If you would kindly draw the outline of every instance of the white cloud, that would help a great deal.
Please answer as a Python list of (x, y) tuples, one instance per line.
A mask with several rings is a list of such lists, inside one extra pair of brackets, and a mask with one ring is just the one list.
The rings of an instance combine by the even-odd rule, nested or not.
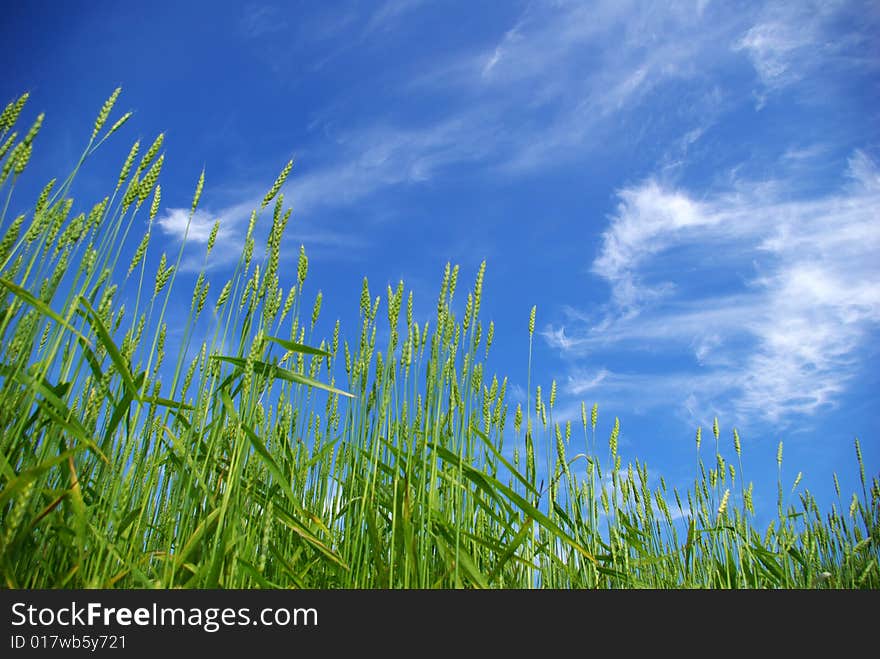
[(857, 150), (849, 159), (847, 173), (849, 177), (857, 187), (875, 193), (880, 191), (880, 171), (874, 162), (862, 150)]
[[(652, 390), (684, 407), (726, 405), (735, 413), (781, 421), (795, 413), (811, 413), (836, 402), (859, 367), (859, 355), (880, 323), (880, 178), (876, 164), (865, 154), (857, 151), (850, 159), (847, 174), (850, 182), (834, 193), (791, 201), (791, 185), (784, 179), (767, 182), (740, 182), (734, 190), (697, 199), (690, 193), (650, 181), (619, 191), (620, 203), (611, 220), (592, 270), (610, 285), (612, 304), (605, 316), (591, 319), (573, 312), (570, 324), (545, 329), (547, 343), (574, 356), (587, 357), (599, 349), (675, 356), (678, 372), (650, 375), (602, 371), (603, 388), (631, 394)], [(581, 382), (575, 378), (572, 393), (579, 393)]]
[[(348, 130), (337, 144), (327, 144), (335, 156), (322, 169), (299, 180), (300, 203), (309, 206), (321, 204), (344, 205), (394, 185), (420, 183), (429, 180), (439, 166), (479, 163), (487, 173), (519, 174), (586, 155), (619, 129), (620, 119), (643, 107), (652, 92), (671, 82), (692, 79), (725, 55), (717, 43), (732, 40), (742, 21), (734, 15), (718, 22), (701, 15), (698, 6), (686, 3), (643, 10), (638, 3), (611, 0), (589, 4), (562, 2), (531, 4), (495, 41), (428, 62), (416, 77), (403, 81), (400, 93), (426, 99), (446, 111), (420, 126), (403, 122), (393, 113), (381, 122)], [(685, 139), (689, 145), (698, 139), (706, 127), (707, 109), (699, 102), (689, 109), (694, 123)], [(376, 17), (391, 20), (415, 7), (419, 3), (392, 3), (376, 12)], [(334, 180), (341, 180), (330, 195)], [(706, 102), (716, 103), (709, 94)]]
[(370, 34), (376, 31), (385, 31), (390, 29), (396, 25), (407, 14), (417, 9), (420, 5), (424, 4), (424, 0), (387, 0), (376, 9), (370, 17), (364, 29), (364, 34)]
[[(156, 222), (163, 233), (176, 241), (186, 241), (187, 247), (179, 269), (184, 272), (195, 272), (206, 266), (214, 267), (232, 262), (240, 256), (243, 240), (240, 225), (249, 217), (250, 211), (258, 201), (254, 200), (255, 204), (239, 204), (222, 209), (216, 213), (210, 213), (203, 209), (197, 209), (190, 219), (190, 208), (168, 208), (157, 218)], [(205, 247), (214, 224), (219, 220), (220, 226), (209, 263), (205, 263)]]
[(564, 351), (570, 350), (576, 344), (566, 334), (564, 326), (556, 328), (545, 328), (541, 333), (544, 337), (549, 345), (553, 347), (559, 348)]
[[(733, 45), (733, 51), (745, 53), (751, 62), (763, 88), (755, 92), (758, 110), (763, 107), (769, 94), (786, 88), (804, 79), (807, 74), (820, 69), (830, 73), (840, 64), (848, 67), (856, 63), (855, 52), (869, 53), (872, 36), (876, 31), (879, 15), (872, 3), (844, 2), (833, 0), (805, 0), (800, 2), (769, 2), (756, 17), (753, 23)], [(859, 26), (846, 33), (835, 32), (835, 26), (855, 20)], [(877, 68), (876, 56), (865, 55), (861, 63)]]
[(576, 396), (596, 388), (603, 383), (609, 374), (607, 369), (603, 368), (592, 374), (581, 374), (578, 376), (570, 376), (568, 380), (567, 391)]
[(804, 30), (803, 25), (780, 21), (772, 21), (758, 24), (749, 29), (736, 46), (736, 50), (745, 50), (749, 56), (755, 69), (764, 85), (771, 88), (781, 87), (799, 78), (800, 72), (797, 67), (797, 61), (803, 50), (813, 42), (811, 30)]
[[(553, 0), (536, 0), (496, 33), (495, 38), (461, 46), (445, 56), (432, 52), (430, 61), (414, 60), (395, 81), (396, 69), (382, 70), (391, 99), (398, 95), (403, 109), (414, 99), (431, 107), (430, 119), (413, 123), (391, 103), (382, 107), (382, 118), (359, 126), (345, 125), (352, 113), (343, 101), (337, 109), (346, 119), (326, 120), (341, 127), (341, 139), (319, 145), (327, 160), (310, 163), (306, 174), (290, 182), (298, 209), (304, 212), (322, 206), (344, 207), (397, 185), (420, 185), (432, 179), (439, 168), (479, 164), (478, 175), (518, 175), (561, 165), (605, 149), (637, 147), (643, 139), (655, 144), (660, 132), (669, 129), (681, 135), (672, 168), (706, 133), (742, 90), (725, 88), (728, 72), (753, 64), (765, 86), (791, 85), (830, 54), (847, 54), (855, 67), (853, 39), (866, 39), (861, 33), (830, 46), (836, 4), (819, 2), (799, 10), (799, 3), (771, 3), (763, 7), (738, 7), (698, 0), (647, 5), (633, 0), (600, 0), (588, 3)], [(344, 43), (331, 58), (372, 36), (379, 37), (425, 11), (423, 0), (388, 0), (367, 11), (357, 8), (318, 17), (334, 25), (330, 31), (308, 22), (303, 38), (327, 33)], [(271, 10), (251, 7), (248, 20), (259, 27)], [(665, 112), (672, 89), (679, 100), (672, 112)]]
[[(319, 146), (327, 159), (307, 162), (304, 170), (284, 186), (297, 217), (313, 217), (315, 210), (349, 206), (399, 185), (421, 185), (431, 181), (441, 170), (477, 164), (476, 175), (520, 175), (593, 155), (596, 150), (638, 145), (649, 133), (651, 142), (667, 139), (658, 130), (670, 128), (680, 137), (673, 154), (658, 155), (671, 168), (677, 167), (723, 112), (729, 111), (730, 90), (722, 87), (723, 73), (751, 62), (770, 84), (788, 84), (800, 78), (803, 66), (795, 61), (806, 46), (812, 59), (818, 61), (816, 44), (825, 41), (832, 9), (813, 12), (787, 9), (785, 3), (768, 5), (767, 9), (734, 10), (722, 3), (682, 2), (648, 6), (628, 0), (602, 0), (588, 5), (578, 2), (533, 2), (492, 40), (425, 62), (417, 79), (400, 80), (399, 94), (430, 102), (439, 110), (417, 125), (387, 106), (382, 119), (347, 128), (337, 120), (333, 139)], [(634, 310), (646, 300), (667, 298), (671, 292), (666, 281), (650, 281), (650, 272), (624, 267), (635, 256), (633, 245), (646, 255), (680, 244), (676, 235), (688, 235), (699, 226), (704, 238), (713, 226), (722, 231), (713, 238), (722, 242), (738, 229), (749, 234), (755, 221), (744, 212), (736, 219), (730, 216), (737, 208), (736, 199), (707, 208), (703, 201), (658, 183), (627, 188), (620, 199), (634, 219), (628, 232), (622, 224), (593, 268), (614, 283), (615, 301)], [(350, 16), (362, 15), (365, 28), (360, 37), (395, 27), (422, 7), (421, 0), (389, 0), (370, 13), (352, 11), (344, 23), (348, 31), (355, 22)], [(673, 88), (688, 101), (675, 104), (674, 128), (650, 122), (674, 121), (657, 111)], [(657, 226), (632, 216), (641, 208), (671, 217), (678, 225), (672, 232), (662, 219)], [(253, 10), (255, 26), (266, 12)], [(581, 340), (562, 332), (559, 341)], [(747, 192), (757, 196), (756, 185)]]
[(650, 180), (639, 187), (620, 191), (618, 195), (621, 200), (611, 227), (603, 234), (603, 247), (601, 253), (592, 266), (594, 272), (613, 283), (613, 296), (619, 307), (629, 309), (643, 300), (662, 294), (662, 290), (644, 287), (637, 279), (640, 262), (665, 249), (680, 238), (682, 234), (699, 227), (707, 227), (718, 223), (721, 218), (683, 193), (664, 189), (656, 181)]
[(407, 129), (387, 126), (378, 126), (344, 135), (337, 142), (337, 159), (290, 180), (285, 187), (297, 212), (308, 213), (319, 207), (334, 207), (351, 205), (373, 193), (400, 184), (423, 182), (430, 180), (438, 170), (452, 165), (483, 158), (485, 154), (484, 145), (472, 137), (470, 124), (459, 119), (452, 119), (431, 126)]
[[(418, 74), (399, 81), (401, 99), (418, 98), (443, 111), (417, 124), (405, 120), (391, 107), (379, 122), (344, 129), (340, 140), (322, 145), (329, 158), (292, 183), (301, 211), (322, 206), (347, 206), (393, 186), (421, 184), (431, 180), (440, 167), (479, 164), (483, 175), (519, 175), (581, 159), (602, 149), (630, 148), (674, 123), (680, 136), (674, 167), (729, 107), (735, 91), (721, 85), (725, 73), (752, 62), (769, 84), (790, 84), (832, 48), (816, 47), (828, 40), (830, 9), (815, 12), (788, 10), (784, 4), (743, 11), (720, 3), (692, 2), (665, 3), (649, 6), (629, 0), (603, 0), (594, 3), (566, 2), (533, 2), (491, 42), (474, 44), (424, 63)], [(421, 1), (401, 0), (384, 3), (367, 20), (367, 32), (394, 26), (421, 8)], [(675, 118), (655, 111), (674, 87), (676, 96), (687, 101), (675, 104)], [(799, 64), (805, 48), (812, 64)], [(835, 46), (841, 54), (850, 45)]]
[(193, 243), (206, 243), (216, 219), (203, 210), (199, 209), (190, 217), (190, 210), (182, 208), (168, 208), (165, 213), (157, 221), (164, 232), (180, 240), (185, 239)]
[[(190, 209), (168, 207), (156, 221), (162, 232), (177, 241), (186, 239), (187, 247), (180, 269), (185, 272), (197, 271), (204, 267), (213, 268), (224, 266), (237, 261), (244, 245), (244, 236), (253, 210), (259, 208), (263, 195), (245, 195), (245, 201), (224, 207), (214, 213), (198, 208), (190, 221)], [(351, 255), (361, 251), (365, 245), (363, 238), (325, 227), (317, 228), (307, 221), (298, 217), (299, 206), (294, 195), (292, 199), (290, 191), (286, 191), (284, 203), (285, 209), (293, 207), (293, 213), (285, 233), (285, 245), (305, 244), (310, 254), (320, 252)], [(272, 218), (272, 204), (259, 213), (254, 233), (256, 244), (256, 258), (260, 257)], [(220, 224), (215, 244), (206, 264), (204, 249), (214, 224), (218, 219)], [(282, 246), (283, 253), (291, 253), (287, 247)]]

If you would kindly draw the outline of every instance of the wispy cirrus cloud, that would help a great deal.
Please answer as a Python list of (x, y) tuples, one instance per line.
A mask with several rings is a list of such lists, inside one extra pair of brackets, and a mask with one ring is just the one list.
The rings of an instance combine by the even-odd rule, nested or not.
[[(322, 120), (334, 125), (333, 136), (319, 145), (324, 158), (311, 164), (305, 175), (291, 183), (299, 195), (300, 210), (348, 206), (398, 185), (422, 185), (449, 166), (470, 166), (477, 177), (523, 176), (583, 159), (602, 150), (635, 149), (644, 141), (654, 148), (657, 134), (677, 130), (678, 153), (655, 154), (677, 163), (731, 107), (744, 102), (740, 90), (727, 89), (721, 82), (722, 72), (754, 66), (762, 85), (755, 92), (765, 99), (769, 89), (793, 84), (831, 57), (852, 56), (853, 43), (831, 43), (832, 25), (842, 12), (836, 3), (817, 3), (818, 10), (793, 10), (786, 2), (735, 9), (721, 3), (679, 2), (648, 6), (629, 0), (603, 0), (588, 5), (578, 2), (533, 2), (500, 31), (494, 40), (471, 42), (412, 66), (382, 71), (391, 97), (400, 99), (399, 109), (386, 103), (380, 117), (353, 126), (349, 119), (329, 116)], [(368, 13), (349, 6), (339, 36), (358, 43), (372, 33), (402, 30), (425, 9), (419, 0), (390, 0)], [(415, 119), (407, 110), (413, 101), (436, 109)], [(345, 112), (356, 97), (336, 105), (335, 113)], [(674, 112), (656, 112), (674, 100)]]
[(615, 389), (622, 395), (658, 391), (667, 399), (676, 396), (681, 407), (730, 407), (739, 415), (783, 420), (797, 413), (811, 414), (824, 406), (834, 405), (860, 367), (864, 352), (880, 325), (880, 262), (880, 173), (875, 163), (860, 150), (849, 158), (846, 183), (833, 193), (793, 201), (787, 181), (740, 182), (736, 189), (699, 198), (650, 180), (619, 191), (620, 202), (602, 239), (602, 246), (592, 266), (593, 272), (608, 283), (612, 295), (604, 314), (591, 317), (570, 311), (568, 322), (545, 328), (544, 337), (550, 345), (571, 356), (593, 361), (597, 352), (619, 351), (642, 353), (648, 365), (661, 354), (675, 363), (660, 374), (615, 372), (614, 368), (575, 371), (568, 383), (572, 394), (581, 392), (600, 376), (604, 389)]
[[(398, 96), (404, 109), (411, 98), (438, 109), (418, 116), (385, 104), (382, 115), (355, 125), (334, 115), (323, 118), (334, 128), (310, 151), (323, 153), (291, 178), (285, 189), (301, 217), (350, 206), (396, 187), (422, 185), (457, 167), (469, 166), (469, 175), (480, 177), (520, 177), (588, 158), (598, 150), (634, 149), (646, 142), (665, 167), (678, 167), (733, 103), (749, 104), (723, 85), (721, 72), (753, 66), (762, 85), (757, 93), (793, 85), (829, 57), (851, 56), (852, 41), (864, 38), (858, 29), (848, 41), (830, 45), (833, 23), (843, 12), (839, 3), (817, 3), (818, 11), (792, 9), (785, 2), (733, 10), (722, 3), (684, 2), (647, 6), (638, 2), (605, 0), (587, 6), (577, 2), (532, 2), (492, 40), (477, 42), (424, 62), (424, 66), (401, 69), (389, 93)], [(634, 235), (622, 223), (595, 267), (613, 281), (615, 301), (621, 306), (663, 294), (664, 281), (651, 286), (627, 280), (638, 273), (628, 267), (631, 248), (664, 250), (677, 233), (694, 229), (722, 241), (736, 227), (748, 234), (755, 220), (745, 210), (737, 222), (720, 222), (720, 215), (698, 198), (670, 189), (657, 181), (620, 191)], [(419, 1), (387, 2), (367, 14), (350, 6), (347, 19), (336, 26), (356, 40), (364, 38), (363, 21), (351, 20), (350, 15), (368, 16), (366, 33), (403, 29), (404, 21), (423, 9)], [(793, 161), (810, 160), (802, 145), (788, 153)], [(656, 230), (648, 248), (640, 236), (654, 225)], [(650, 210), (652, 220), (636, 217), (642, 208)], [(351, 100), (340, 103), (333, 112), (343, 112)], [(731, 199), (729, 213), (738, 208)], [(666, 147), (653, 145), (662, 138)]]
[[(205, 247), (215, 223), (220, 223), (210, 261), (207, 265), (213, 267), (225, 265), (238, 258), (243, 242), (243, 230), (241, 225), (247, 221), (254, 204), (247, 202), (224, 207), (214, 213), (198, 208), (193, 214), (189, 208), (165, 208), (157, 218), (156, 223), (163, 234), (177, 242), (186, 241), (187, 249), (181, 263), (181, 270), (185, 272), (198, 270), (205, 265)], [(254, 203), (260, 203), (255, 198)]]
[[(302, 208), (350, 205), (369, 195), (400, 184), (418, 185), (430, 180), (445, 167), (475, 165), (480, 176), (521, 175), (588, 155), (603, 139), (620, 140), (619, 122), (646, 104), (651, 93), (672, 81), (689, 79), (700, 73), (694, 62), (710, 68), (718, 56), (729, 56), (715, 47), (718, 40), (732, 40), (741, 21), (734, 16), (719, 23), (704, 22), (702, 13), (687, 3), (640, 12), (637, 3), (607, 1), (586, 7), (579, 3), (538, 3), (529, 7), (499, 37), (497, 42), (480, 43), (427, 62), (412, 76), (400, 78), (395, 93), (408, 101), (415, 98), (444, 110), (417, 122), (404, 112), (385, 109), (382, 120), (346, 128), (336, 120), (333, 140), (321, 146), (328, 156), (292, 184)], [(695, 92), (691, 108), (694, 125), (685, 141), (696, 141), (718, 108), (715, 88)], [(421, 7), (418, 1), (383, 4), (370, 20), (386, 30)]]
[(337, 137), (335, 153), (337, 157), (323, 163), (300, 175), (292, 176), (285, 188), (292, 198), (299, 212), (308, 213), (318, 208), (350, 205), (377, 191), (402, 184), (428, 181), (440, 170), (463, 163), (477, 161), (486, 156), (486, 145), (469, 138), (471, 129), (466, 121), (455, 118), (422, 128), (403, 128), (385, 125), (379, 125), (358, 131), (351, 131)]
[(814, 21), (800, 21), (796, 22), (780, 19), (775, 19), (759, 23), (750, 28), (736, 44), (734, 49), (746, 51), (762, 83), (769, 89), (779, 89), (801, 78), (804, 73), (798, 64), (803, 62), (810, 46), (815, 45)]
[[(185, 240), (187, 245), (181, 265), (181, 271), (194, 272), (204, 268), (220, 268), (235, 263), (241, 254), (246, 232), (253, 209), (258, 211), (263, 195), (247, 195), (244, 201), (211, 211), (197, 209), (191, 216), (190, 209), (180, 208), (166, 208), (155, 220), (164, 235), (178, 242)], [(294, 249), (300, 244), (308, 244), (311, 254), (320, 253), (338, 257), (362, 251), (367, 245), (364, 238), (338, 228), (319, 226), (305, 218), (296, 217), (290, 219), (284, 240), (283, 250)], [(272, 206), (259, 213), (254, 233), (257, 244), (258, 255), (272, 221)], [(219, 221), (219, 229), (210, 257), (205, 261), (205, 248), (214, 224)], [(286, 209), (292, 206), (288, 195), (284, 205)]]
[[(621, 133), (620, 126), (645, 107), (655, 93), (673, 83), (688, 83), (708, 74), (727, 55), (717, 44), (733, 39), (743, 20), (733, 14), (706, 19), (697, 4), (681, 3), (646, 9), (640, 3), (624, 2), (532, 4), (495, 45), (466, 56), (454, 64), (440, 67), (436, 84), (467, 89), (479, 103), (491, 107), (502, 121), (514, 121), (517, 129), (509, 140), (498, 142), (496, 153), (504, 171), (522, 173), (584, 156), (613, 141), (637, 139), (638, 133)], [(714, 91), (710, 88), (693, 95), (701, 100), (690, 109), (695, 126), (705, 126)]]
[(246, 37), (253, 39), (261, 38), (271, 34), (281, 32), (287, 29), (288, 23), (283, 17), (282, 11), (275, 5), (250, 3), (244, 6), (240, 25), (242, 31)]
[(408, 14), (423, 5), (426, 0), (385, 0), (369, 17), (364, 28), (364, 35), (369, 35), (375, 32), (384, 31), (391, 29), (399, 24), (402, 19)]
[[(880, 13), (872, 2), (841, 2), (834, 0), (811, 0), (797, 3), (782, 2), (771, 3), (764, 7), (756, 17), (753, 24), (733, 45), (734, 50), (745, 54), (751, 62), (761, 84), (755, 91), (758, 109), (763, 107), (769, 95), (790, 87), (821, 67), (827, 71), (850, 67), (856, 64), (877, 68), (876, 48), (871, 47), (872, 36), (880, 26)], [(834, 31), (834, 26), (854, 22), (851, 30), (843, 34)]]
[[(180, 240), (186, 239), (191, 242), (201, 244), (207, 242), (216, 219), (203, 210), (197, 210), (192, 216), (189, 209), (179, 208), (167, 208), (157, 221), (163, 232), (168, 235)], [(228, 233), (228, 228), (223, 230)]]
[[(687, 152), (723, 114), (742, 101), (739, 91), (721, 85), (722, 72), (752, 65), (761, 83), (753, 92), (765, 102), (768, 92), (795, 84), (807, 73), (834, 60), (840, 66), (862, 66), (852, 56), (866, 36), (859, 29), (847, 40), (834, 35), (833, 24), (847, 13), (836, 3), (821, 3), (794, 10), (788, 2), (734, 9), (721, 3), (683, 2), (649, 6), (625, 0), (603, 1), (587, 5), (577, 2), (533, 2), (492, 42), (475, 43), (424, 63), (413, 76), (398, 78), (396, 92), (402, 99), (417, 98), (445, 109), (436, 119), (414, 123), (403, 114), (387, 110), (381, 122), (349, 129), (343, 143), (327, 146), (337, 154), (336, 163), (327, 162), (315, 180), (341, 176), (357, 194), (336, 196), (331, 203), (341, 206), (393, 185), (423, 183), (433, 176), (432, 164), (478, 165), (483, 175), (524, 175), (579, 159), (607, 148), (631, 148), (672, 126), (671, 116), (651, 110), (676, 100), (674, 112), (680, 152)], [(420, 2), (390, 2), (376, 10), (369, 21), (388, 28), (422, 9)], [(377, 165), (371, 157), (379, 150), (386, 159)]]

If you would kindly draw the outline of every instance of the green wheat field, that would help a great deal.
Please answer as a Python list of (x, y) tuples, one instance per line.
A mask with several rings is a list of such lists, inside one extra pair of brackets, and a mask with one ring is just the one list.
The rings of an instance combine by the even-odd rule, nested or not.
[[(183, 244), (166, 255), (150, 236), (161, 199), (162, 134), (146, 149), (136, 141), (102, 200), (74, 200), (70, 195), (75, 176), (102, 144), (121, 129), (131, 113), (109, 123), (118, 88), (100, 110), (86, 147), (74, 170), (48, 182), (26, 214), (9, 217), (10, 200), (30, 158), (43, 120), (16, 128), (28, 94), (9, 104), (0, 117), (0, 581), (4, 588), (664, 588), (880, 588), (880, 481), (866, 477), (858, 440), (854, 446), (853, 469), (860, 469), (861, 491), (837, 493), (837, 503), (822, 511), (808, 490), (788, 498), (791, 484), (781, 482), (782, 444), (778, 504), (769, 524), (757, 527), (752, 483), (744, 481), (740, 437), (721, 435), (717, 425), (695, 434), (695, 481), (686, 491), (649, 484), (647, 464), (621, 462), (616, 418), (610, 437), (596, 435), (598, 407), (582, 403), (580, 423), (554, 421), (555, 388), (530, 385), (527, 405), (507, 405), (507, 379), (490, 373), (487, 364), (494, 333), (529, 330), (529, 364), (537, 309), (524, 307), (522, 328), (497, 328), (479, 319), (485, 262), (464, 292), (457, 267), (446, 266), (437, 299), (436, 315), (421, 325), (413, 317), (413, 297), (402, 283), (376, 296), (364, 279), (360, 305), (361, 326), (342, 340), (338, 321), (331, 337), (314, 336), (322, 300), (302, 297), (309, 261), (301, 248), (295, 274), (280, 267), (282, 236), (291, 214), (280, 191), (292, 167), (288, 162), (253, 215), (232, 279), (213, 282), (203, 268), (192, 292), (190, 317), (173, 321), (179, 343), (170, 343), (168, 306), (183, 254)], [(192, 337), (198, 319), (211, 314), (212, 335), (201, 344)], [(205, 175), (197, 183), (189, 217), (197, 210)], [(269, 227), (267, 244), (256, 245), (257, 225)], [(206, 267), (220, 227), (215, 224), (207, 245)], [(133, 260), (120, 262), (120, 245), (131, 245)], [(156, 272), (145, 266), (161, 254)]]

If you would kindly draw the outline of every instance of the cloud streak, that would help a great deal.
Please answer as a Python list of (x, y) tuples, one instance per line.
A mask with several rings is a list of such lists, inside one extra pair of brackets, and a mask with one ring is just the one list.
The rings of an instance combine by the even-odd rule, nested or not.
[[(733, 50), (745, 54), (749, 59), (761, 84), (761, 88), (754, 90), (758, 109), (763, 108), (770, 94), (777, 93), (805, 79), (807, 75), (821, 68), (830, 71), (859, 64), (877, 68), (876, 57), (871, 58), (871, 34), (876, 33), (880, 15), (871, 3), (813, 0), (799, 3), (770, 3), (759, 13), (752, 26), (734, 43)], [(858, 23), (858, 27), (842, 35), (834, 33), (834, 25), (851, 21)], [(860, 57), (854, 54), (859, 52), (866, 53)]]
[[(790, 3), (769, 4), (766, 9), (733, 10), (722, 3), (689, 2), (665, 3), (650, 7), (626, 0), (605, 0), (587, 5), (577, 2), (532, 2), (494, 41), (474, 43), (426, 61), (395, 80), (389, 92), (401, 107), (383, 105), (381, 118), (348, 127), (337, 119), (334, 139), (319, 145), (328, 158), (310, 164), (307, 173), (292, 182), (301, 211), (346, 207), (399, 185), (424, 185), (446, 168), (470, 166), (472, 175), (483, 177), (520, 177), (581, 161), (598, 152), (633, 149), (674, 120), (664, 112), (655, 112), (675, 95), (675, 130), (681, 130), (679, 150), (686, 154), (732, 103), (748, 103), (741, 90), (719, 87), (721, 72), (752, 66), (759, 77), (752, 93), (764, 103), (770, 91), (790, 86), (833, 57), (845, 62), (853, 43), (830, 44), (831, 25), (841, 12), (822, 2), (815, 11), (790, 9)], [(385, 3), (368, 17), (366, 33), (403, 29), (400, 22), (422, 10), (422, 1), (400, 0)], [(407, 110), (413, 102), (443, 111), (423, 113), (417, 122)]]
[[(688, 5), (659, 8), (644, 15), (630, 2), (608, 1), (586, 7), (578, 3), (538, 3), (540, 8), (528, 9), (492, 43), (483, 43), (425, 63), (416, 76), (400, 80), (396, 93), (404, 107), (412, 97), (445, 110), (415, 124), (405, 113), (386, 109), (382, 120), (345, 130), (331, 143), (322, 145), (322, 151), (333, 155), (292, 184), (302, 208), (345, 207), (392, 186), (424, 184), (445, 167), (475, 165), (479, 176), (518, 176), (586, 156), (617, 131), (619, 121), (647, 103), (652, 93), (672, 81), (689, 80), (698, 73), (693, 64), (697, 59), (710, 68), (716, 58), (715, 40), (734, 40), (739, 19), (722, 21), (717, 27)], [(420, 3), (404, 2), (384, 5), (373, 18), (384, 26), (396, 25), (400, 15), (417, 10)], [(705, 126), (708, 109), (698, 103), (693, 110), (695, 128), (690, 137), (695, 141)]]
[(285, 31), (289, 24), (282, 18), (280, 10), (274, 6), (262, 4), (249, 4), (244, 7), (240, 25), (243, 33), (247, 38), (258, 39), (270, 35)]
[[(859, 150), (849, 159), (846, 184), (831, 194), (793, 201), (787, 181), (740, 182), (734, 190), (696, 199), (692, 194), (649, 180), (619, 191), (619, 204), (602, 239), (602, 246), (591, 270), (610, 286), (610, 304), (603, 315), (592, 317), (570, 311), (568, 322), (543, 330), (547, 343), (568, 355), (592, 360), (599, 350), (639, 351), (649, 360), (662, 354), (676, 364), (659, 376), (600, 370), (604, 387), (636, 391), (659, 390), (682, 406), (732, 406), (738, 415), (780, 420), (835, 404), (850, 379), (859, 372), (860, 356), (880, 324), (880, 219), (880, 173), (875, 163)], [(570, 379), (571, 394), (585, 390), (599, 376), (586, 374)]]
[[(184, 272), (195, 272), (204, 267), (211, 269), (226, 267), (236, 262), (242, 253), (245, 233), (253, 210), (259, 208), (263, 195), (247, 195), (244, 201), (212, 211), (197, 209), (190, 219), (190, 210), (182, 208), (166, 208), (156, 221), (161, 233), (177, 242), (186, 240), (187, 245), (180, 269)], [(284, 237), (283, 253), (292, 255), (299, 244), (307, 244), (310, 254), (322, 253), (334, 256), (349, 255), (362, 251), (367, 245), (363, 238), (331, 227), (317, 227), (307, 219), (298, 217), (299, 205), (292, 200), (289, 191), (284, 204), (285, 209), (294, 206), (293, 214)], [(272, 205), (259, 213), (254, 232), (258, 259), (272, 221)], [(214, 247), (209, 258), (205, 260), (205, 247), (216, 220), (220, 225)]]

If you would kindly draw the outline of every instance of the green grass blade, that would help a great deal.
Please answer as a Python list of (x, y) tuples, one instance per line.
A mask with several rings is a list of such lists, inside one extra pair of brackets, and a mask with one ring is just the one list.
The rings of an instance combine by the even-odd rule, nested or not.
[(75, 328), (68, 323), (65, 319), (55, 312), (46, 304), (41, 300), (35, 297), (28, 291), (15, 284), (0, 277), (0, 285), (6, 288), (15, 296), (44, 315), (52, 319), (88, 345), (90, 345), (89, 341)]

